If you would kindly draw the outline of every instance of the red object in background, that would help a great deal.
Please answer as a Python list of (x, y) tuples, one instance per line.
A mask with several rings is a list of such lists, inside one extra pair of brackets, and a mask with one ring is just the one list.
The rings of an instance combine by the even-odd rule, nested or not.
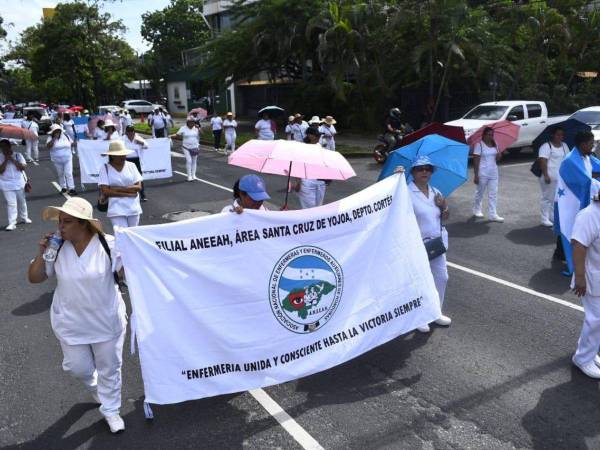
[(85, 108), (82, 106), (73, 106), (69, 107), (69, 110), (75, 112), (79, 111), (83, 111)]
[(28, 129), (23, 128), (10, 125), (0, 125), (0, 138), (5, 139), (28, 140), (33, 140), (37, 139), (36, 134)]
[(425, 136), (433, 134), (437, 134), (461, 143), (467, 143), (465, 137), (464, 129), (461, 127), (446, 125), (438, 122), (434, 122), (422, 128), (404, 136), (399, 146), (399, 148), (407, 145), (420, 139)]

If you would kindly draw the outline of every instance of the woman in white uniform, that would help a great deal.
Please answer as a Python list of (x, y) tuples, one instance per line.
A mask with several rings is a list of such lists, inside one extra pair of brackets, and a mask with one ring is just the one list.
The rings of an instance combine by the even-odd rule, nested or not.
[[(421, 234), (422, 239), (436, 238), (441, 236), (445, 247), (448, 248), (448, 235), (446, 229), (442, 225), (441, 221), (449, 218), (448, 204), (439, 191), (429, 184), (434, 168), (428, 157), (420, 157), (413, 164), (411, 171), (413, 180), (408, 187), (412, 202), (413, 208)], [(431, 270), (440, 300), (440, 309), (443, 305), (448, 278), (448, 274), (445, 253), (429, 261)], [(442, 326), (447, 326), (451, 325), (451, 319), (443, 314), (435, 323)], [(430, 331), (429, 324), (417, 328), (421, 332), (426, 333)]]
[(258, 140), (275, 140), (275, 135), (269, 115), (267, 113), (263, 113), (261, 119), (255, 123), (255, 132)]
[(39, 141), (38, 137), (39, 133), (39, 127), (36, 121), (32, 112), (27, 112), (27, 118), (21, 122), (21, 127), (30, 131), (35, 134), (35, 139), (25, 141), (26, 145), (26, 156), (27, 162), (35, 161), (39, 161), (39, 146), (38, 148)]
[(236, 120), (234, 118), (232, 112), (228, 112), (224, 121), (222, 125), (224, 129), (225, 133), (225, 137), (226, 143), (224, 151), (226, 155), (229, 149), (234, 153), (236, 146), (236, 140), (237, 136), (236, 131), (238, 125)]
[[(148, 148), (145, 140), (136, 133), (133, 125), (126, 125), (124, 129), (125, 131), (122, 140), (124, 143), (126, 148), (132, 152), (126, 156), (127, 160), (134, 163), (139, 172), (143, 176), (140, 159), (142, 150)], [(145, 194), (144, 184), (142, 181), (140, 195), (143, 202), (147, 201), (147, 198)]]
[(329, 150), (335, 151), (335, 140), (334, 136), (338, 133), (334, 125), (337, 123), (332, 116), (327, 116), (323, 119), (323, 123), (318, 130), (321, 132), (322, 136), (323, 143), (325, 148)]
[[(297, 194), (302, 209), (305, 209), (320, 206), (323, 204), (325, 192), (326, 192), (326, 184), (325, 180), (313, 179), (298, 179), (294, 189)], [(306, 129), (304, 142), (310, 144), (319, 144), (321, 136), (317, 128), (310, 127)]]
[(200, 145), (200, 127), (196, 125), (195, 121), (191, 118), (186, 119), (186, 125), (180, 128), (177, 132), (169, 137), (173, 139), (177, 139), (182, 141), (182, 146), (186, 160), (187, 180), (189, 182), (196, 180), (197, 161)]
[(134, 164), (126, 160), (126, 156), (132, 152), (126, 149), (124, 143), (119, 140), (110, 143), (108, 152), (102, 155), (109, 157), (109, 162), (100, 168), (98, 185), (104, 198), (108, 198), (108, 205), (107, 216), (111, 221), (113, 227), (133, 227), (138, 225), (142, 209), (140, 203), (139, 193), (141, 189), (142, 176)]
[(62, 125), (64, 129), (66, 134), (68, 135), (72, 142), (75, 142), (76, 133), (74, 121), (72, 119), (69, 113), (64, 113), (63, 118)]
[(554, 207), (554, 203), (558, 178), (558, 172), (562, 161), (570, 151), (567, 145), (563, 142), (564, 136), (564, 131), (561, 127), (557, 127), (552, 131), (550, 141), (540, 146), (538, 156), (540, 163), (542, 174), (539, 178), (542, 196), (541, 201), (541, 225), (549, 227), (553, 226)]
[(122, 138), (117, 130), (115, 123), (111, 120), (107, 119), (104, 124), (104, 137), (101, 139), (112, 141), (119, 140)]
[(498, 149), (494, 139), (494, 130), (490, 127), (485, 127), (482, 140), (475, 145), (473, 152), (474, 178), (474, 182), (477, 186), (475, 197), (473, 212), (474, 216), (479, 218), (483, 217), (482, 208), (482, 203), (484, 195), (487, 189), (488, 195), (488, 204), (489, 220), (496, 222), (504, 222), (504, 218), (499, 216), (497, 212), (498, 174), (498, 168), (497, 163), (501, 158), (501, 154)]
[(53, 263), (46, 263), (43, 258), (51, 232), (40, 241), (38, 254), (29, 266), (28, 276), (30, 283), (40, 283), (55, 274), (57, 282), (50, 313), (52, 328), (61, 345), (63, 356), (62, 369), (82, 382), (96, 403), (100, 404), (99, 410), (109, 425), (111, 432), (116, 433), (124, 430), (124, 423), (119, 414), (121, 403), (121, 380), (122, 353), (126, 324), (126, 309), (112, 270), (112, 253), (114, 238), (103, 234), (100, 224), (93, 216), (93, 206), (83, 198), (70, 198), (60, 207), (48, 207), (43, 210), (44, 220), (56, 220), (63, 242)]
[(26, 176), (24, 170), (26, 166), (26, 161), (22, 155), (13, 151), (10, 141), (3, 138), (0, 142), (0, 187), (7, 203), (7, 208), (8, 224), (5, 229), (11, 231), (16, 229), (17, 219), (22, 223), (29, 224), (33, 222), (29, 219), (25, 192)]
[(73, 167), (71, 146), (72, 142), (64, 132), (61, 126), (57, 124), (53, 124), (48, 132), (49, 136), (46, 143), (47, 147), (50, 151), (50, 158), (56, 168), (58, 177), (58, 182), (61, 188), (61, 193), (67, 192), (71, 195), (76, 195), (73, 174)]

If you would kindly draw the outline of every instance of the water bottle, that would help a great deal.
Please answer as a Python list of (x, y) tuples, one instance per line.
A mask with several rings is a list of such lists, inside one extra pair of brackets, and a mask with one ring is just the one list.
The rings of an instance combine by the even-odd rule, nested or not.
[(51, 263), (55, 261), (57, 254), (58, 250), (60, 247), (63, 241), (61, 234), (58, 229), (48, 240), (48, 245), (43, 255), (43, 259), (47, 262)]

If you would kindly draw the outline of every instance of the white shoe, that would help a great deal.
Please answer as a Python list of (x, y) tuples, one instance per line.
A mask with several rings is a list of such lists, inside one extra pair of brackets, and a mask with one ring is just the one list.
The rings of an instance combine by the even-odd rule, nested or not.
[(92, 399), (93, 399), (95, 403), (100, 405), (101, 403), (100, 399), (99, 398), (97, 390), (95, 390), (91, 392)]
[(591, 378), (600, 379), (600, 367), (597, 366), (595, 362), (596, 358), (592, 361), (585, 364), (579, 364), (576, 360), (574, 355), (572, 359), (573, 364), (579, 368), (584, 374)]
[(109, 426), (112, 433), (119, 433), (124, 431), (125, 427), (124, 422), (120, 415), (116, 414), (116, 415), (105, 417), (105, 419)]
[(16, 229), (16, 224), (10, 224), (4, 229), (7, 231), (12, 231)]
[(417, 330), (422, 333), (429, 333), (431, 330), (429, 325), (425, 325), (423, 326), (417, 327)]
[(596, 355), (594, 359), (594, 363), (599, 367), (600, 367), (600, 356), (598, 355)]
[(484, 216), (482, 212), (480, 211), (474, 211), (473, 214), (474, 217), (479, 218), (483, 218)]
[(189, 178), (188, 176), (187, 181), (190, 182), (194, 181), (194, 178), (190, 177)]
[(503, 223), (504, 222), (504, 218), (500, 216), (496, 215), (494, 216), (490, 216), (489, 219), (490, 221), (495, 222)]
[(26, 219), (22, 219), (17, 223), (26, 224), (31, 224), (32, 222), (33, 221), (29, 218), (24, 218)]
[(547, 227), (551, 227), (553, 226), (553, 222), (548, 219), (542, 219), (541, 221), (541, 225)]
[(441, 317), (436, 320), (435, 321), (436, 324), (442, 326), (448, 326), (450, 325), (452, 321), (450, 320), (452, 319), (447, 316), (443, 315)]

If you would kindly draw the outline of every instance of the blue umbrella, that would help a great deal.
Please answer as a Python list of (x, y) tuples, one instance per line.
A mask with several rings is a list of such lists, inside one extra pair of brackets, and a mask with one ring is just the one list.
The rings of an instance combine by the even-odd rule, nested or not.
[(539, 149), (539, 147), (551, 139), (551, 133), (558, 127), (563, 128), (565, 134), (564, 141), (571, 150), (575, 145), (574, 138), (578, 131), (591, 131), (591, 126), (576, 119), (568, 119), (566, 120), (546, 127), (542, 133), (535, 138), (532, 144), (534, 149)]
[(393, 174), (396, 166), (403, 166), (406, 171), (407, 182), (412, 181), (411, 169), (414, 161), (419, 157), (427, 156), (435, 168), (430, 184), (439, 190), (446, 197), (465, 182), (468, 178), (467, 170), (469, 150), (469, 146), (433, 133), (424, 137), (404, 147), (398, 148), (389, 155), (383, 167), (378, 180), (383, 179)]

